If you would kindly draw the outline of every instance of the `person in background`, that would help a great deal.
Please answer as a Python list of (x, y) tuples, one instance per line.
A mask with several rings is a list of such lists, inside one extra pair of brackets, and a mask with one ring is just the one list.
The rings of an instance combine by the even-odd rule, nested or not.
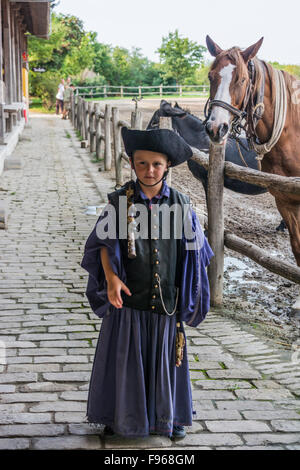
[(64, 91), (63, 111), (62, 119), (67, 119), (71, 108), (71, 100), (72, 92), (74, 91), (74, 87), (72, 83), (69, 80), (70, 77), (69, 77), (66, 85)]
[(63, 110), (64, 91), (64, 83), (65, 83), (64, 79), (61, 79), (61, 81), (59, 85), (58, 86), (58, 91), (56, 95), (56, 115), (57, 115), (61, 114), (62, 116)]

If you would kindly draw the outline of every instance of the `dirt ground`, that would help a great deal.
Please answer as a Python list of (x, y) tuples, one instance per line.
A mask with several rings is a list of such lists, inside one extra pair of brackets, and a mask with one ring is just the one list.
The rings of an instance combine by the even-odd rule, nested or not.
[[(299, 336), (300, 321), (294, 314), (292, 306), (300, 293), (300, 289), (298, 285), (268, 271), (246, 257), (225, 248), (224, 299), (224, 310), (227, 315), (249, 322), (253, 327), (257, 324), (262, 325), (270, 335), (280, 337), (290, 342)], [(225, 189), (224, 199), (225, 227), (233, 233), (254, 243), (276, 257), (295, 263), (290, 244), (288, 232), (277, 232), (276, 228), (281, 221), (281, 217), (276, 207), (274, 198), (268, 193), (257, 196), (247, 196)], [(205, 194), (201, 183), (193, 177), (186, 164), (172, 169), (172, 186), (189, 195), (193, 204), (199, 206), (206, 214)], [(190, 99), (182, 98), (176, 100), (183, 108), (187, 109), (196, 116), (203, 118), (204, 99)], [(143, 128), (146, 127), (155, 110), (159, 108), (160, 100), (141, 100), (138, 105), (143, 114)], [(130, 123), (130, 112), (134, 110), (134, 102), (112, 101), (112, 106), (118, 106), (120, 110), (120, 118)], [(125, 179), (130, 177), (129, 169), (124, 170)], [(169, 100), (174, 104), (175, 100)]]

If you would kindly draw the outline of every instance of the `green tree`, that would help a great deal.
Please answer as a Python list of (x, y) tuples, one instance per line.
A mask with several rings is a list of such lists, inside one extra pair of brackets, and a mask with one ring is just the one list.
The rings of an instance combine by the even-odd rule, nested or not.
[(106, 79), (106, 84), (119, 86), (158, 85), (163, 82), (163, 75), (160, 64), (157, 64), (151, 61), (141, 53), (141, 49), (133, 47), (131, 51), (117, 46), (114, 48), (110, 45), (95, 42), (94, 46), (95, 50), (94, 67), (94, 72), (98, 74), (100, 79)]
[(94, 45), (95, 56), (94, 59), (93, 69), (95, 73), (105, 78), (106, 83), (109, 85), (114, 85), (114, 67), (115, 67), (112, 55), (113, 51), (112, 46), (103, 43), (95, 42)]
[[(85, 32), (82, 21), (78, 18), (72, 15), (57, 14), (53, 11), (51, 16), (52, 32), (48, 41), (34, 36), (28, 36), (28, 45), (30, 72), (29, 76), (30, 90), (30, 94), (41, 98), (45, 106), (50, 107), (54, 105), (58, 84), (61, 78), (65, 78), (70, 75), (77, 75), (86, 68), (92, 68), (95, 55), (94, 46), (96, 39), (96, 33)], [(43, 74), (32, 71), (35, 68), (43, 68), (47, 71)]]
[(114, 65), (113, 74), (113, 78), (114, 84), (119, 85), (125, 85), (130, 86), (130, 54), (128, 50), (124, 48), (118, 46), (113, 49), (112, 57)]
[(163, 66), (163, 71), (166, 77), (166, 78), (171, 77), (176, 81), (176, 84), (183, 84), (185, 80), (192, 76), (194, 72), (203, 62), (203, 54), (206, 50), (205, 46), (199, 45), (195, 42), (188, 39), (180, 37), (177, 28), (174, 33), (170, 32), (168, 36), (162, 38), (162, 45), (157, 51), (160, 56), (160, 60)]
[(96, 33), (86, 33), (81, 39), (80, 43), (77, 47), (73, 47), (70, 52), (70, 53), (66, 55), (62, 69), (63, 75), (69, 75), (73, 76), (78, 75), (83, 71), (88, 68), (93, 68), (94, 64), (95, 53), (94, 42), (96, 38)]

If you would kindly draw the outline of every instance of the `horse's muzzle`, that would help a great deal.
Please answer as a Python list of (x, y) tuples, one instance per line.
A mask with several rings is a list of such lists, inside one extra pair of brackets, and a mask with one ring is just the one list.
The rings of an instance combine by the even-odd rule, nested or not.
[(229, 131), (229, 125), (225, 123), (219, 124), (221, 125), (215, 125), (212, 121), (208, 120), (205, 127), (207, 133), (210, 139), (213, 143), (221, 143), (223, 140), (227, 135)]

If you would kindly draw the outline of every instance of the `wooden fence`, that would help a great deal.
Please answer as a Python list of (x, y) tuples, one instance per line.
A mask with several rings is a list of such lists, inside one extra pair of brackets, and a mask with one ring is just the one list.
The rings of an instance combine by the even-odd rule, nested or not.
[[(211, 293), (211, 306), (222, 306), (223, 295), (224, 246), (249, 258), (268, 270), (294, 282), (300, 285), (300, 268), (290, 262), (273, 257), (265, 250), (227, 231), (224, 227), (223, 197), (224, 185), (224, 175), (234, 179), (254, 184), (269, 189), (275, 189), (290, 194), (300, 194), (300, 178), (285, 177), (277, 175), (265, 173), (236, 165), (225, 161), (225, 147), (210, 146), (210, 156), (192, 147), (193, 153), (192, 159), (199, 163), (208, 170), (208, 203), (207, 212), (208, 240), (214, 252), (208, 271)], [(119, 109), (106, 104), (104, 112), (100, 110), (99, 103), (88, 103), (80, 97), (72, 96), (71, 118), (74, 126), (80, 133), (82, 137), (92, 152), (96, 151), (97, 157), (100, 158), (100, 144), (104, 140), (104, 169), (111, 170), (111, 149), (113, 149), (116, 186), (121, 186), (123, 182), (123, 162), (129, 162), (129, 158), (122, 149), (121, 140), (121, 130), (122, 126), (138, 129), (142, 129), (142, 113), (138, 110), (132, 112), (130, 123), (120, 119)], [(161, 118), (160, 127), (172, 128), (171, 118)], [(104, 123), (102, 132), (101, 128), (101, 119)]]
[(225, 147), (215, 147), (211, 145), (209, 158), (203, 153), (193, 148), (193, 159), (199, 163), (208, 170), (208, 239), (215, 254), (208, 269), (211, 289), (211, 302), (213, 306), (221, 306), (223, 297), (224, 246), (249, 258), (268, 270), (294, 282), (300, 285), (300, 268), (293, 264), (281, 259), (276, 258), (254, 244), (243, 239), (231, 233), (224, 229), (223, 199), (224, 175), (234, 179), (258, 185), (267, 189), (275, 189), (290, 194), (300, 194), (300, 178), (285, 177), (238, 166), (229, 162), (225, 162)]
[(118, 96), (122, 98), (125, 97), (139, 97), (153, 95), (165, 96), (172, 95), (187, 96), (192, 95), (207, 96), (209, 92), (209, 85), (169, 85), (147, 86), (120, 86), (98, 85), (94, 85), (92, 86), (78, 86), (75, 91), (76, 95), (84, 98), (109, 97), (113, 97)]

